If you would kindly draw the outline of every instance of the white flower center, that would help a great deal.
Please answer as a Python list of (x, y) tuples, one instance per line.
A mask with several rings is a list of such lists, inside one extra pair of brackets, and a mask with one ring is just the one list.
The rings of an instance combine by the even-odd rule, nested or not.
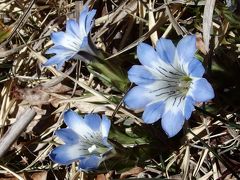
[(183, 94), (186, 95), (190, 87), (190, 85), (192, 81), (192, 79), (191, 78), (187, 76), (182, 76), (184, 77), (180, 78), (180, 83), (179, 81), (178, 87), (175, 88)]
[(88, 148), (89, 153), (91, 153), (95, 151), (96, 151), (97, 148), (95, 144), (92, 145), (92, 146)]
[(98, 154), (103, 154), (107, 151), (108, 151), (109, 148), (103, 145), (98, 145), (94, 144), (88, 148), (88, 150), (90, 154), (95, 154), (93, 153)]

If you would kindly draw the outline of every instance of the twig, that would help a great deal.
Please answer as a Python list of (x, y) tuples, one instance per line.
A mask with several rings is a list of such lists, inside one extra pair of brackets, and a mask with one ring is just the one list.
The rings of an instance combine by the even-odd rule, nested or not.
[(240, 178), (233, 169), (233, 167), (232, 167), (225, 161), (223, 157), (219, 155), (216, 151), (214, 151), (212, 147), (211, 147), (206, 143), (197, 135), (190, 130), (192, 129), (188, 129), (188, 133), (189, 132), (204, 145), (218, 160), (221, 161), (222, 164), (227, 168), (229, 172), (231, 172), (234, 177), (236, 177), (236, 179), (240, 179)]
[(3, 157), (3, 156), (9, 148), (14, 142), (18, 137), (25, 129), (34, 117), (35, 117), (36, 113), (34, 109), (30, 108), (28, 108), (21, 116), (20, 118), (16, 120), (16, 121), (8, 130), (0, 140), (0, 158)]
[(18, 179), (20, 180), (24, 180), (24, 178), (23, 178), (19, 175), (12, 171), (8, 168), (1, 165), (0, 164), (0, 168), (4, 169), (6, 171), (14, 176)]
[(204, 114), (213, 118), (215, 119), (213, 120), (218, 120), (224, 124), (228, 126), (233, 127), (239, 129), (240, 129), (240, 125), (236, 124), (232, 122), (228, 122), (228, 121), (221, 117), (217, 116), (216, 115), (209, 112), (196, 106), (195, 105), (195, 109), (200, 112)]

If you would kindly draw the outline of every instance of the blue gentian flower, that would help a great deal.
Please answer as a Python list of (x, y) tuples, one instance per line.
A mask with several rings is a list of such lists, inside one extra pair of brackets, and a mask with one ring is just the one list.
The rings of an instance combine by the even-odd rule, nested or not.
[(110, 121), (107, 117), (103, 115), (102, 118), (97, 114), (89, 114), (84, 116), (84, 118), (79, 115), (71, 110), (69, 110), (64, 113), (64, 121), (68, 128), (58, 129), (55, 133), (58, 137), (62, 139), (65, 144), (59, 146), (52, 150), (49, 156), (52, 160), (59, 164), (66, 165), (70, 164), (75, 161), (80, 161), (79, 169), (88, 170), (93, 170), (97, 168), (100, 164), (103, 161), (108, 157), (104, 156), (113, 149), (111, 145), (107, 142), (110, 126)]
[(61, 31), (59, 32), (55, 32), (51, 34), (51, 38), (54, 44), (54, 46), (49, 49), (46, 53), (47, 54), (54, 54), (56, 55), (49, 59), (48, 60), (44, 65), (45, 66), (53, 65), (57, 65), (57, 69), (61, 69), (65, 62), (66, 61), (72, 58), (77, 59), (83, 58), (78, 54), (81, 51), (89, 53), (93, 53), (93, 51), (89, 42), (89, 38), (88, 35), (91, 29), (93, 24), (92, 22), (94, 17), (96, 13), (96, 10), (91, 10), (90, 12), (88, 8), (89, 7), (85, 6), (84, 7), (80, 14), (79, 20), (69, 19), (66, 24), (66, 32)]
[(160, 38), (156, 45), (156, 50), (148, 44), (140, 43), (137, 48), (137, 56), (142, 65), (134, 65), (128, 72), (128, 78), (137, 85), (129, 91), (124, 100), (126, 105), (131, 109), (140, 109), (144, 108), (144, 112), (142, 117), (145, 123), (153, 123), (161, 119), (161, 124), (163, 129), (169, 137), (173, 137), (175, 135), (181, 130), (185, 120), (189, 119), (194, 108), (194, 104), (197, 102), (204, 102), (214, 98), (214, 93), (213, 89), (206, 79), (202, 77), (205, 70), (200, 61), (195, 58), (196, 46), (196, 37), (193, 35), (188, 35), (181, 40), (176, 47), (174, 45), (171, 40)]

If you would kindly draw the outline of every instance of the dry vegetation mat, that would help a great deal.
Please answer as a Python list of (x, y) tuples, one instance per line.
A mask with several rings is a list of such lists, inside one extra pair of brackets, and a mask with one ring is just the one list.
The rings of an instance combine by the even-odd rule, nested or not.
[(240, 153), (239, 149), (240, 139), (240, 69), (240, 0), (234, 0), (94, 0), (82, 1), (60, 0), (0, 0), (0, 179), (110, 179), (143, 178), (170, 179), (196, 179), (201, 180), (240, 179)]

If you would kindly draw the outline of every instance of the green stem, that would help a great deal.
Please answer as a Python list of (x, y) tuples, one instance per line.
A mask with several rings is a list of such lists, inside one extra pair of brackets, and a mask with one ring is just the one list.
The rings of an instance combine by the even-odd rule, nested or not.
[(130, 84), (126, 74), (119, 65), (113, 63), (113, 62), (101, 60), (101, 59), (96, 60), (98, 61), (92, 61), (89, 65), (96, 71), (101, 74), (105, 76), (107, 81), (111, 81), (108, 83), (110, 83), (115, 87), (122, 92), (124, 92), (128, 89), (129, 85)]

